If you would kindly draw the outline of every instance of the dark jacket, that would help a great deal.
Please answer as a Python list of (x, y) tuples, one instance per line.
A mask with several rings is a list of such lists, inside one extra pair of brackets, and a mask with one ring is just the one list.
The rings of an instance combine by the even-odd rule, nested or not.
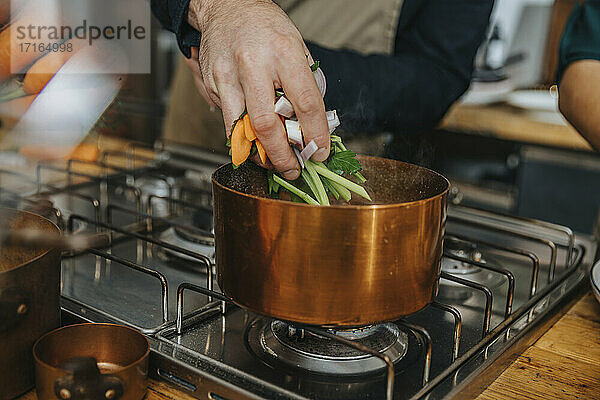
[[(375, 132), (387, 131), (395, 133), (416, 133), (435, 126), (453, 102), (463, 94), (469, 85), (475, 54), (484, 36), (494, 0), (405, 0), (397, 29), (395, 52), (392, 56), (382, 55), (365, 56), (351, 51), (327, 49), (311, 43), (307, 43), (314, 59), (319, 61), (329, 83), (325, 101), (328, 109), (336, 109), (343, 122), (342, 128), (352, 131)], [(199, 46), (200, 34), (187, 23), (185, 15), (190, 0), (151, 0), (153, 12), (165, 27), (176, 34), (182, 52), (189, 57), (191, 46)]]

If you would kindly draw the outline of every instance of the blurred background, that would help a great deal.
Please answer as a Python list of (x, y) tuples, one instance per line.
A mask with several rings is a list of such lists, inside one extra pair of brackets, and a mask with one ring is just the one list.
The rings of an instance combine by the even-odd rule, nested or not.
[[(423, 134), (418, 141), (407, 142), (406, 149), (411, 161), (430, 167), (446, 175), (453, 183), (451, 202), (463, 204), (564, 224), (584, 233), (596, 232), (600, 223), (600, 157), (561, 116), (557, 107), (558, 97), (555, 78), (559, 40), (570, 12), (577, 0), (497, 0), (493, 11), (487, 38), (479, 49), (474, 77), (469, 90), (449, 111), (438, 127)], [(118, 138), (152, 145), (161, 135), (171, 81), (180, 54), (173, 34), (162, 29), (157, 21), (153, 19), (151, 37), (151, 74), (130, 75), (114, 101), (87, 139), (91, 143), (97, 143), (100, 138)], [(383, 154), (394, 132), (382, 132), (363, 140), (357, 135), (348, 135), (349, 146), (357, 152), (378, 155)], [(0, 105), (1, 131), (6, 131), (16, 124), (26, 107)], [(12, 162), (6, 151), (2, 155), (2, 162)], [(224, 147), (210, 150), (217, 152), (226, 151)]]

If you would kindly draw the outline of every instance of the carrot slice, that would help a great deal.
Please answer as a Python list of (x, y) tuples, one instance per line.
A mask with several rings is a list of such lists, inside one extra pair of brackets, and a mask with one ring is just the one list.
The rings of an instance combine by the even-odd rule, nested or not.
[(252, 147), (252, 142), (247, 139), (244, 132), (244, 125), (243, 121), (238, 120), (233, 129), (231, 137), (231, 149), (232, 163), (236, 166), (238, 166), (245, 162), (249, 155)]
[(257, 139), (256, 138), (255, 143), (257, 147), (257, 150), (262, 163), (265, 164), (266, 164), (267, 157), (265, 149), (261, 142)]
[(251, 142), (255, 140), (257, 137), (255, 132), (253, 128), (248, 114), (245, 114), (243, 118), (245, 135), (247, 139)]

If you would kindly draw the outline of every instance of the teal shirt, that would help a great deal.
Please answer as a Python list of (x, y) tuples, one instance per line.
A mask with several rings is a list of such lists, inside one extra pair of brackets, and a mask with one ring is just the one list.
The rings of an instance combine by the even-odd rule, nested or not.
[(587, 1), (576, 4), (569, 18), (561, 39), (559, 50), (559, 56), (557, 74), (557, 81), (560, 81), (565, 70), (570, 63), (580, 60), (589, 59), (600, 60), (600, 0), (587, 0)]

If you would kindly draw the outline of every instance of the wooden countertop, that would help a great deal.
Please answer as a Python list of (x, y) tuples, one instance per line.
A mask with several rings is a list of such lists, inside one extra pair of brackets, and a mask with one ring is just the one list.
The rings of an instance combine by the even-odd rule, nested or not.
[(440, 124), (440, 128), (464, 133), (495, 137), (501, 139), (571, 149), (593, 151), (588, 142), (583, 139), (571, 125), (543, 122), (535, 117), (535, 113), (501, 103), (488, 105), (468, 105), (457, 103), (449, 111)]
[(579, 301), (540, 338), (514, 361), (476, 400), (534, 399), (600, 399), (600, 306), (592, 294), (588, 293)]
[[(478, 396), (476, 400), (537, 399), (600, 399), (600, 306), (590, 292), (581, 299), (541, 337), (515, 360), (487, 389)], [(161, 382), (150, 380), (147, 400), (172, 400), (177, 399), (188, 400), (193, 398)], [(33, 391), (24, 396), (19, 400), (37, 400)]]

